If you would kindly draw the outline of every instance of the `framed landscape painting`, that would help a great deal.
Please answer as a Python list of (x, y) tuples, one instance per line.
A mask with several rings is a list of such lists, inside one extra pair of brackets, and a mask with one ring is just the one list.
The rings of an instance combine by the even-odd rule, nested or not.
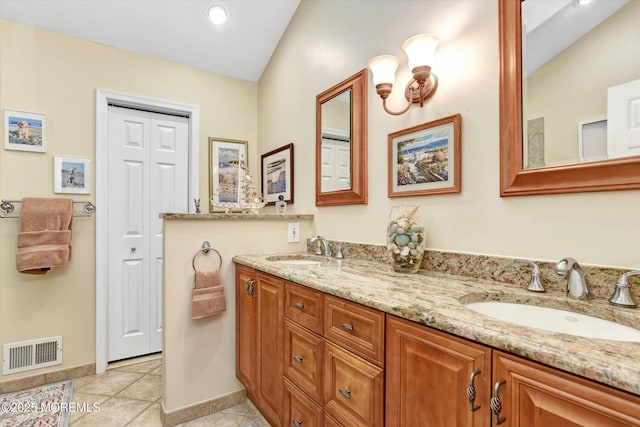
[(241, 185), (243, 177), (241, 175), (247, 168), (247, 150), (248, 142), (239, 140), (216, 138), (211, 137), (209, 140), (209, 186), (210, 212), (214, 212), (213, 204), (240, 204)]
[(282, 201), (292, 204), (294, 191), (293, 190), (294, 181), (293, 176), (293, 143), (278, 148), (262, 155), (261, 160), (262, 192), (265, 203), (273, 205), (282, 197)]
[(461, 114), (454, 115), (399, 131), (388, 135), (388, 197), (394, 197), (452, 193), (457, 193), (461, 191)]

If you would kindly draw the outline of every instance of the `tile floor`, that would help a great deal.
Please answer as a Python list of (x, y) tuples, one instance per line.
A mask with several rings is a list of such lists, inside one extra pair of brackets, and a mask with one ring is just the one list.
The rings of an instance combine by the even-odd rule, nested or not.
[[(69, 426), (78, 427), (122, 426), (133, 427), (161, 427), (160, 414), (160, 403), (162, 395), (161, 356), (148, 360), (117, 364), (108, 368), (104, 374), (75, 378), (71, 402), (86, 403), (91, 407), (95, 403), (100, 403), (100, 412), (71, 413)], [(183, 427), (270, 427), (251, 405), (247, 402), (205, 417), (190, 421), (179, 425)]]

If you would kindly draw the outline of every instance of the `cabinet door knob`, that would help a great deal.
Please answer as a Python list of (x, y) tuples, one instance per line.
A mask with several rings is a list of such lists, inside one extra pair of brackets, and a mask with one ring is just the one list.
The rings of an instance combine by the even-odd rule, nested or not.
[(302, 303), (295, 303), (294, 306), (295, 308), (302, 309), (304, 306), (304, 304)]
[(302, 362), (303, 358), (300, 356), (294, 356), (293, 359), (295, 362), (300, 363)]
[(292, 425), (295, 427), (300, 427), (302, 426), (302, 422), (303, 421), (299, 420), (294, 419), (292, 422)]
[(138, 249), (135, 247), (131, 247), (130, 250), (132, 252), (134, 252)]
[(350, 399), (350, 391), (342, 388), (340, 388), (338, 389), (340, 393), (344, 398), (349, 399)]
[(498, 425), (506, 421), (506, 417), (499, 417), (502, 409), (502, 403), (499, 396), (499, 390), (502, 385), (506, 383), (506, 380), (502, 379), (494, 384), (494, 392), (490, 402), (491, 411), (493, 412), (494, 416), (494, 424)]
[(342, 328), (347, 331), (352, 331), (353, 329), (353, 325), (351, 324), (345, 323), (341, 325)]
[(469, 408), (471, 412), (473, 412), (479, 409), (481, 405), (475, 405), (476, 394), (476, 390), (474, 384), (474, 380), (477, 375), (481, 373), (481, 369), (475, 369), (471, 374), (469, 380), (469, 385), (466, 391), (467, 396), (469, 403)]

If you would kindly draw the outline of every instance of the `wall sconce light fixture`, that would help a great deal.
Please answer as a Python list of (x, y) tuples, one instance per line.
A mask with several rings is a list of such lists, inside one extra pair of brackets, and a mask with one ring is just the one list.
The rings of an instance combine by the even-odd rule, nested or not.
[(405, 97), (409, 103), (405, 109), (397, 112), (391, 111), (387, 106), (387, 99), (392, 90), (395, 79), (395, 74), (399, 61), (397, 57), (390, 55), (383, 55), (372, 58), (368, 63), (372, 73), (372, 78), (378, 94), (382, 98), (384, 110), (391, 115), (400, 115), (408, 111), (413, 103), (417, 103), (422, 107), (427, 100), (435, 94), (438, 86), (438, 78), (430, 72), (439, 38), (429, 34), (421, 34), (410, 38), (403, 43), (402, 47), (408, 57), (409, 65), (414, 78), (407, 84), (405, 91)]

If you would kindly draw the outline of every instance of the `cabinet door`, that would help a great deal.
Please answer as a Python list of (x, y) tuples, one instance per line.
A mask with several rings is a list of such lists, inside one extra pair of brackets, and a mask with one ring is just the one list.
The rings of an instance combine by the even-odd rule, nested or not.
[[(386, 427), (403, 426), (433, 426), (486, 427), (490, 426), (489, 391), (491, 375), (491, 349), (461, 339), (403, 319), (387, 315), (386, 396)], [(471, 410), (467, 392), (473, 371), (478, 373), (472, 376), (475, 390), (474, 411)]]
[(257, 384), (257, 359), (255, 356), (257, 348), (257, 292), (255, 276), (255, 270), (241, 265), (236, 265), (236, 376), (242, 383), (246, 387), (249, 398), (255, 399), (256, 388)]
[(382, 369), (363, 359), (350, 353), (326, 341), (325, 346), (325, 372), (324, 395), (325, 411), (345, 426), (354, 427), (380, 427), (384, 425), (384, 373)]
[(616, 390), (600, 384), (496, 350), (494, 350), (493, 361), (493, 370), (494, 382), (505, 381), (499, 388), (498, 396), (501, 401), (502, 410), (499, 416), (502, 421), (501, 426), (545, 427), (552, 426), (556, 427), (595, 426), (600, 427), (623, 426), (640, 426), (640, 397)]
[(284, 309), (283, 305), (284, 281), (275, 277), (257, 272), (256, 277), (258, 293), (257, 297), (258, 313), (258, 364), (259, 376), (258, 385), (260, 393), (258, 410), (274, 425), (279, 426), (281, 422), (280, 417), (282, 413), (283, 387)]

